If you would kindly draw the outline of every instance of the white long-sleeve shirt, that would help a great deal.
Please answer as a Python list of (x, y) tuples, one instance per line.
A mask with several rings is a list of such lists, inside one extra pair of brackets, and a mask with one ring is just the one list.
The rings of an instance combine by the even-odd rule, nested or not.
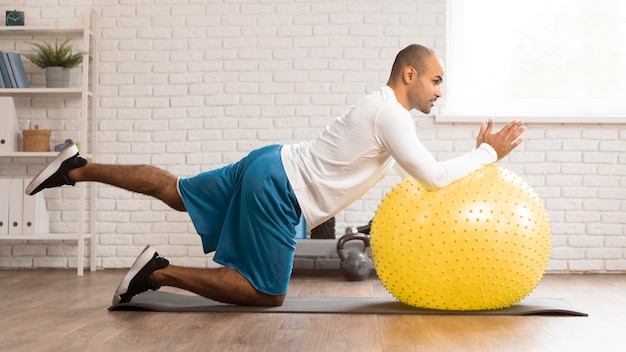
[(314, 140), (284, 146), (281, 151), (283, 166), (310, 229), (327, 220), (359, 198), (384, 177), (396, 161), (400, 167), (428, 189), (437, 189), (465, 176), (471, 172), (497, 160), (497, 154), (491, 146), (484, 144), (462, 156), (442, 162), (436, 161), (432, 155), (423, 145), (416, 134), (414, 122), (409, 112), (398, 102), (392, 89), (386, 85), (379, 90), (363, 98), (332, 123)]

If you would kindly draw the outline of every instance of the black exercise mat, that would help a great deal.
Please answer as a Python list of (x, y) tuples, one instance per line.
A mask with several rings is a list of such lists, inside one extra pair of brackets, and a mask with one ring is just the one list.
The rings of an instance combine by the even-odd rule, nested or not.
[(392, 314), (415, 315), (508, 315), (512, 316), (523, 315), (581, 316), (589, 315), (579, 311), (566, 302), (560, 299), (544, 298), (529, 298), (511, 307), (497, 310), (477, 311), (446, 311), (416, 308), (402, 303), (392, 298), (354, 297), (287, 297), (283, 305), (279, 307), (264, 307), (242, 306), (219, 303), (196, 295), (184, 295), (159, 291), (148, 291), (134, 297), (131, 302), (114, 305), (108, 308), (111, 311), (147, 311), (170, 312), (237, 312), (260, 313), (314, 313), (337, 314)]

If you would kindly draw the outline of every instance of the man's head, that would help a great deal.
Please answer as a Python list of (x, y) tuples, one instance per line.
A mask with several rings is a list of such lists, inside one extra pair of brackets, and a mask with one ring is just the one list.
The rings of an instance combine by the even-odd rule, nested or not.
[(387, 84), (393, 89), (400, 104), (408, 110), (416, 109), (426, 114), (429, 113), (436, 100), (442, 95), (441, 90), (441, 85), (443, 81), (444, 71), (443, 66), (440, 60), (432, 50), (421, 45), (413, 44), (400, 51), (397, 56), (392, 67), (390, 78)]

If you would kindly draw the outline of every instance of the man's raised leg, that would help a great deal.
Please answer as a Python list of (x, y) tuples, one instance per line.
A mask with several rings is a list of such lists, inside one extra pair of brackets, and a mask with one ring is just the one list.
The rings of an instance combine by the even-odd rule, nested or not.
[(88, 181), (104, 183), (131, 191), (151, 196), (161, 200), (174, 209), (181, 211), (185, 211), (185, 207), (181, 198), (177, 190), (178, 177), (166, 171), (150, 165), (118, 165), (88, 164), (83, 167), (73, 169), (68, 172), (69, 179), (75, 182), (84, 182)]
[(91, 181), (105, 183), (131, 191), (148, 195), (161, 200), (176, 210), (185, 211), (185, 207), (181, 198), (177, 191), (177, 177), (168, 172), (149, 165), (115, 165), (89, 164), (84, 158), (80, 157), (76, 145), (72, 144), (59, 153), (31, 182), (26, 189), (26, 194), (33, 195), (44, 189), (68, 185), (73, 185), (77, 182)]

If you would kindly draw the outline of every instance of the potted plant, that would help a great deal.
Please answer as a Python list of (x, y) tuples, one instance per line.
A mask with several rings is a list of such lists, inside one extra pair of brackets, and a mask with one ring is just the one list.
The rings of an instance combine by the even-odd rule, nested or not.
[(70, 75), (70, 70), (80, 65), (83, 60), (83, 53), (73, 53), (73, 45), (70, 43), (71, 37), (59, 45), (58, 40), (56, 40), (54, 46), (49, 43), (29, 43), (34, 46), (35, 52), (24, 54), (27, 59), (39, 67), (45, 69), (46, 79), (46, 87), (51, 88), (65, 88), (69, 87)]

